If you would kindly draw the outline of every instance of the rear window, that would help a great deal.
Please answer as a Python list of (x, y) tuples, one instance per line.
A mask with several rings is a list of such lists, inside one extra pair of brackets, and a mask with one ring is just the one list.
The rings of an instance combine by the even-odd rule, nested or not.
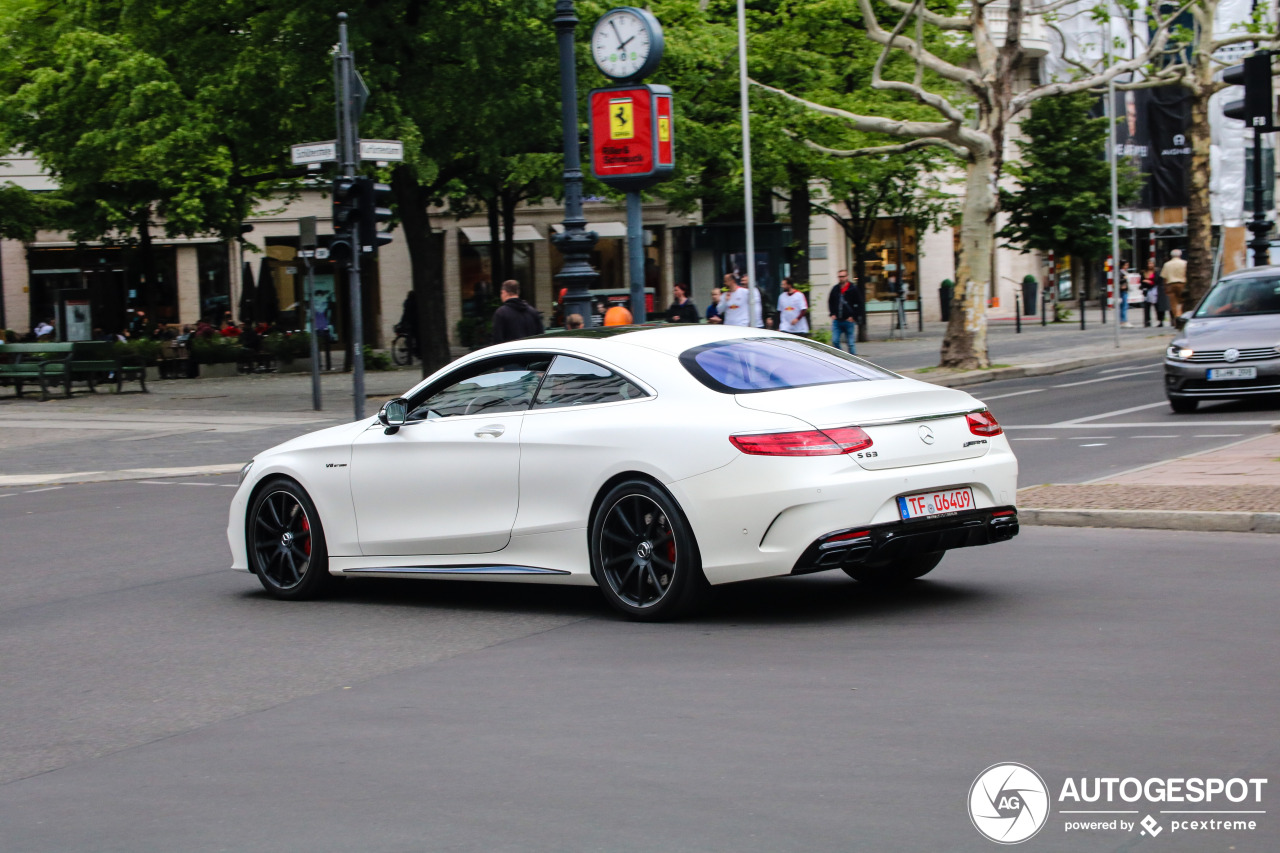
[(748, 393), (847, 382), (896, 378), (893, 374), (847, 353), (804, 338), (771, 338), (741, 339), (711, 343), (688, 350), (680, 355), (680, 361), (693, 376), (712, 389), (724, 393)]

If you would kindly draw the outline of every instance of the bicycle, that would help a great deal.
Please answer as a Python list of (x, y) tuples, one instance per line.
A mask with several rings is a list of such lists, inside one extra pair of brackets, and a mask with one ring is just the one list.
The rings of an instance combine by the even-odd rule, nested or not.
[(402, 331), (398, 324), (395, 330), (398, 334), (393, 340), (391, 347), (391, 356), (394, 363), (399, 366), (407, 366), (412, 364), (417, 347), (415, 339)]

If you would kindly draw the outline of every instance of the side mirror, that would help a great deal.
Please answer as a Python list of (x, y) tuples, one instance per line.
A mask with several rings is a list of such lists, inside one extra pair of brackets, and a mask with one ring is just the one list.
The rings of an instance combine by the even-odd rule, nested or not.
[(390, 435), (395, 433), (407, 422), (408, 408), (408, 401), (402, 398), (397, 398), (384, 404), (378, 414), (378, 420), (384, 427), (384, 434)]
[(1186, 311), (1174, 319), (1174, 324), (1176, 329), (1181, 330), (1185, 327), (1193, 312), (1191, 311)]

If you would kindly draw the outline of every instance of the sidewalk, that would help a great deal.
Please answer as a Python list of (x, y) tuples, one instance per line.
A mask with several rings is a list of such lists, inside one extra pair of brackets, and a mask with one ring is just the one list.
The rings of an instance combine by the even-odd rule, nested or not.
[(1280, 433), (1273, 433), (1215, 450), (1163, 462), (1087, 484), (1038, 486), (1021, 489), (1018, 496), (1020, 520), (1027, 525), (1115, 527), (1182, 530), (1280, 533)]

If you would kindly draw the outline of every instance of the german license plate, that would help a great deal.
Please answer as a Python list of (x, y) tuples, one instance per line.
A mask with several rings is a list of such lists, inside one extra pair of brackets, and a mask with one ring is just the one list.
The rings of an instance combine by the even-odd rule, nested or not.
[(1220, 380), (1254, 379), (1257, 375), (1257, 367), (1229, 367), (1227, 368), (1216, 368), (1207, 370), (1207, 379), (1211, 381)]
[(971, 487), (955, 488), (901, 496), (897, 498), (901, 518), (905, 520), (952, 513), (976, 508)]

